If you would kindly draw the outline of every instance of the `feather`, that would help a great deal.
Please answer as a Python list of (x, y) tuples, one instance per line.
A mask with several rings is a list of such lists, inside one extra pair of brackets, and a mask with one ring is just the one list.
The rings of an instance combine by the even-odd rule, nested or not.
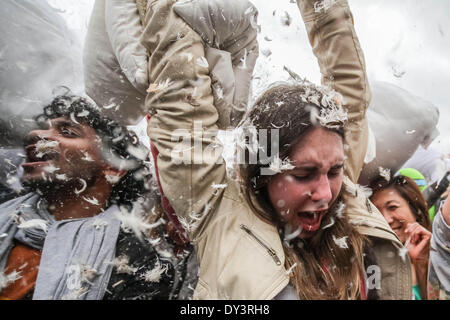
[(355, 184), (351, 181), (347, 181), (345, 184), (345, 190), (355, 197), (365, 198), (369, 198), (372, 194), (372, 192), (371, 188), (357, 184)]
[(201, 67), (206, 68), (210, 67), (209, 66), (208, 62), (205, 57), (202, 56), (202, 57), (197, 58), (196, 63), (198, 65)]
[[(173, 83), (169, 78), (164, 81), (165, 82), (154, 83), (150, 84), (149, 88), (147, 90), (148, 93), (152, 93), (161, 91), (170, 87)], [(206, 59), (205, 60), (206, 62)]]
[(17, 168), (17, 166), (13, 164), (11, 160), (10, 159), (6, 159), (5, 157), (4, 161), (11, 166), (15, 168)]
[(13, 283), (19, 279), (22, 278), (21, 272), (18, 272), (15, 270), (10, 273), (6, 275), (5, 273), (1, 272), (0, 273), (0, 292), (10, 284)]
[(42, 229), (46, 234), (47, 232), (47, 221), (46, 221), (42, 219), (32, 219), (25, 221), (21, 222), (18, 226), (18, 228), (23, 229), (34, 229), (32, 228), (38, 229)]
[(399, 249), (399, 255), (402, 259), (404, 262), (406, 259), (406, 255), (408, 254), (408, 250), (407, 248), (411, 240), (411, 235), (405, 242), (404, 246), (400, 248)]
[[(332, 129), (336, 129), (342, 127), (347, 120), (348, 120), (348, 116), (346, 111), (339, 105), (331, 105), (331, 107), (321, 109), (320, 114), (317, 118), (322, 126)], [(330, 105), (332, 103), (328, 102), (335, 97), (328, 97), (324, 95), (322, 98), (322, 104), (326, 104)]]
[(86, 117), (91, 113), (87, 110), (85, 110), (77, 114), (77, 117)]
[(100, 205), (97, 198), (94, 197), (90, 198), (83, 196), (82, 199), (91, 204), (98, 206)]
[(80, 189), (75, 189), (74, 191), (77, 195), (85, 191), (85, 190), (87, 186), (87, 184), (85, 180), (80, 178), (78, 179), (82, 184), (82, 188)]
[(378, 167), (379, 173), (379, 175), (387, 181), (389, 182), (391, 178), (390, 169), (386, 169), (382, 167)]
[(285, 232), (284, 241), (287, 242), (288, 242), (296, 238), (300, 235), (302, 231), (302, 227), (300, 226), (293, 232), (291, 232), (291, 228), (293, 228), (288, 224), (286, 224), (285, 228)]
[(136, 203), (130, 213), (125, 207), (120, 207), (120, 211), (115, 214), (117, 219), (121, 221), (121, 228), (126, 232), (134, 232), (139, 239), (141, 239), (143, 234), (148, 230), (152, 229), (160, 225), (164, 220), (160, 219), (156, 222), (152, 224), (146, 223), (142, 214), (143, 210), (140, 204)]
[(280, 173), (283, 171), (291, 170), (295, 168), (290, 162), (289, 159), (281, 160), (278, 155), (276, 155), (269, 165), (269, 169), (275, 173)]
[(159, 250), (158, 252), (162, 257), (167, 258), (171, 258), (173, 255), (170, 251), (166, 250)]
[(83, 155), (84, 155), (82, 158), (82, 160), (89, 162), (90, 162), (94, 161), (90, 155), (90, 154), (85, 151), (83, 151)]
[(286, 11), (284, 11), (281, 17), (281, 21), (283, 25), (289, 26), (291, 24), (292, 20), (292, 19), (288, 12)]
[(167, 265), (161, 265), (159, 261), (155, 264), (155, 266), (152, 270), (148, 270), (145, 274), (142, 275), (142, 278), (147, 282), (159, 282), (163, 273), (167, 273), (168, 267)]
[(37, 152), (36, 156), (37, 158), (41, 158), (46, 154), (53, 153), (57, 153), (56, 148), (57, 148), (59, 144), (60, 143), (56, 141), (40, 140), (35, 144), (36, 152)]
[(224, 189), (228, 186), (225, 182), (225, 184), (216, 184), (214, 183), (210, 186), (214, 189)]
[(77, 300), (83, 295), (89, 292), (89, 290), (85, 287), (81, 287), (81, 288), (74, 290), (71, 291), (62, 297), (61, 300)]
[(195, 224), (191, 222), (191, 223), (187, 221), (187, 218), (180, 216), (178, 219), (182, 227), (185, 231), (189, 233), (193, 231), (195, 227)]
[(103, 106), (103, 108), (107, 110), (112, 108), (116, 107), (116, 104), (115, 103), (111, 103), (108, 105)]
[(244, 14), (245, 15), (246, 15), (254, 13), (254, 9), (253, 6), (248, 7), (245, 11)]
[(334, 242), (337, 246), (341, 248), (346, 249), (348, 248), (347, 241), (348, 236), (344, 236), (340, 238), (337, 238), (333, 235), (332, 237)]
[(117, 273), (131, 274), (135, 274), (137, 272), (138, 268), (129, 266), (129, 257), (125, 255), (120, 255), (122, 256), (116, 257), (113, 261), (109, 262), (116, 268)]
[(87, 283), (92, 284), (92, 282), (91, 282), (98, 274), (97, 270), (96, 269), (84, 264), (80, 264), (80, 277), (81, 283)]
[(338, 203), (337, 206), (335, 213), (336, 217), (339, 218), (343, 218), (344, 211), (346, 207), (344, 203), (344, 201), (343, 203), (342, 201)]
[(242, 64), (238, 66), (238, 68), (243, 70), (247, 69), (247, 64), (246, 66), (247, 58), (247, 54), (248, 56), (247, 50), (248, 49), (244, 48), (244, 53), (243, 57), (239, 60), (243, 63)]
[(105, 177), (108, 183), (113, 184), (115, 184), (119, 182), (120, 181), (120, 177), (116, 175), (105, 175)]
[(323, 230), (328, 228), (334, 225), (335, 221), (336, 220), (332, 217), (330, 217), (330, 223), (322, 227)]
[(51, 174), (55, 172), (61, 170), (57, 167), (56, 167), (52, 164), (49, 165), (44, 167), (43, 170)]
[(70, 116), (71, 121), (75, 123), (76, 124), (80, 124), (75, 118), (74, 112), (72, 112), (71, 111)]
[(337, 0), (323, 0), (321, 1), (316, 1), (314, 4), (314, 9), (315, 13), (326, 12), (329, 8), (335, 4)]
[(215, 88), (215, 92), (217, 96), (218, 99), (221, 100), (225, 97), (224, 96), (223, 88), (219, 86), (216, 86)]
[(70, 179), (65, 175), (67, 174), (56, 174), (56, 176), (55, 176), (57, 180), (64, 181), (69, 181)]
[(95, 218), (92, 223), (93, 227), (97, 230), (104, 226), (107, 226), (108, 224), (109, 223), (105, 220), (101, 218)]
[(294, 263), (286, 272), (287, 275), (289, 275), (297, 265), (297, 263)]
[(147, 238), (147, 242), (151, 244), (152, 246), (156, 246), (157, 245), (161, 242), (161, 238), (157, 238), (153, 239), (151, 238)]

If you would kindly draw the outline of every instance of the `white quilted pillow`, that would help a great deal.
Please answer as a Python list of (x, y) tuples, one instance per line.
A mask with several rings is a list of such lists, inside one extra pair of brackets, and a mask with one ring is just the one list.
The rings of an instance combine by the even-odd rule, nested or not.
[[(421, 144), (425, 149), (436, 137), (439, 133), (436, 127), (439, 117), (439, 109), (431, 103), (420, 98), (401, 88), (389, 83), (383, 82), (371, 82), (372, 99), (367, 112), (367, 116), (370, 128), (376, 140), (376, 147), (375, 158), (364, 166), (360, 177), (359, 182), (363, 184), (368, 184), (379, 172), (379, 167), (390, 169), (393, 174), (400, 169), (403, 165), (415, 152)], [(373, 152), (375, 150), (368, 148)]]
[(142, 33), (142, 27), (135, 0), (109, 0), (105, 2), (105, 18), (106, 30), (116, 57), (125, 75), (135, 88), (144, 92), (148, 87), (147, 60), (147, 52), (145, 48), (140, 42), (140, 37)]

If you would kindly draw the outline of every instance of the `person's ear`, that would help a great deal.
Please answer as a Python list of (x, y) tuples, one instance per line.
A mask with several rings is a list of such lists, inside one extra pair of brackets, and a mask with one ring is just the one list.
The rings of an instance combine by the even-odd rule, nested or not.
[(115, 184), (119, 182), (121, 178), (123, 178), (127, 173), (127, 171), (125, 170), (121, 170), (113, 167), (109, 165), (104, 165), (104, 167), (102, 171), (107, 181), (111, 184)]

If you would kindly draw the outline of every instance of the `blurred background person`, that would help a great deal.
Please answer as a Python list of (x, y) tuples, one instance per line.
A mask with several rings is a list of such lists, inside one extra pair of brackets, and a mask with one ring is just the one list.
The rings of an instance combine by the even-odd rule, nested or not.
[(151, 224), (148, 220), (148, 212), (143, 209), (147, 187), (148, 174), (143, 162), (148, 151), (142, 148), (136, 136), (114, 121), (102, 115), (100, 111), (81, 97), (68, 94), (55, 98), (36, 119), (42, 129), (30, 131), (24, 142), (26, 159), (23, 165), (22, 184), (27, 187), (28, 193), (0, 204), (0, 299), (169, 299), (175, 295), (182, 281), (176, 279), (173, 263), (154, 249), (155, 239), (147, 237), (148, 231), (161, 224), (161, 220)]
[[(414, 298), (418, 300), (426, 299), (427, 295), (427, 275), (431, 234), (431, 224), (429, 216), (427, 203), (423, 197), (419, 188), (413, 180), (405, 176), (399, 175), (391, 178), (381, 177), (374, 180), (370, 186), (373, 192), (370, 199), (382, 214), (392, 229), (404, 245), (411, 259), (412, 264), (413, 282), (413, 290)], [(401, 256), (407, 253), (400, 251)]]

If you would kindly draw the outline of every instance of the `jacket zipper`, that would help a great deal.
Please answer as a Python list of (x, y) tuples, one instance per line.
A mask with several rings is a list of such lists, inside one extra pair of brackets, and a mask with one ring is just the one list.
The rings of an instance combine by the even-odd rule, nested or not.
[(258, 237), (246, 226), (242, 224), (239, 226), (248, 234), (252, 237), (262, 246), (263, 246), (275, 262), (277, 265), (281, 265), (281, 261), (274, 250), (267, 245)]
[(372, 209), (370, 205), (369, 199), (367, 197), (366, 200), (366, 206), (370, 214), (371, 213), (372, 215)]

